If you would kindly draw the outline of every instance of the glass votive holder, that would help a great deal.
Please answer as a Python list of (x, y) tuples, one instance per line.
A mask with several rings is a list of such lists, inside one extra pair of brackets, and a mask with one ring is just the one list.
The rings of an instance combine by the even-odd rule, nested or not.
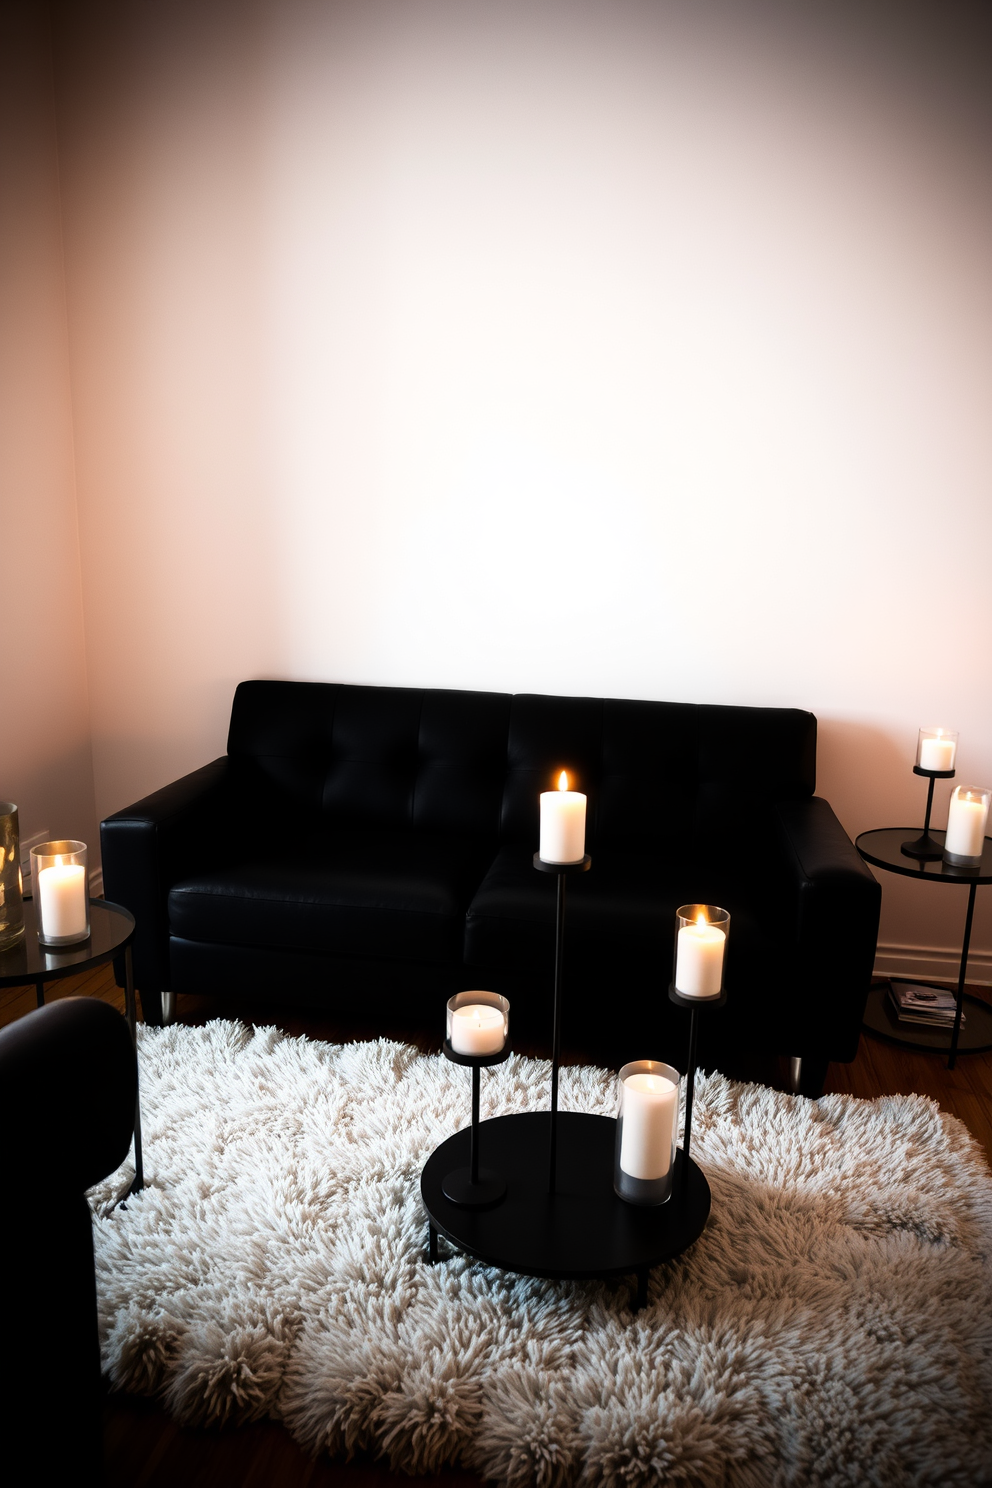
[(673, 983), (675, 990), (683, 996), (704, 1000), (722, 996), (726, 952), (731, 918), (729, 912), (720, 907), (706, 904), (686, 904), (677, 909)]
[(510, 1002), (502, 995), (486, 991), (474, 990), (455, 994), (447, 1003), (446, 1026), (447, 1041), (454, 1053), (465, 1056), (487, 1056), (501, 1053), (508, 1039)]
[(621, 1199), (639, 1205), (658, 1205), (668, 1201), (672, 1191), (678, 1129), (680, 1073), (670, 1065), (652, 1060), (639, 1060), (623, 1065), (618, 1077), (619, 1100), (615, 1151), (614, 1190)]
[(54, 840), (31, 848), (33, 894), (37, 917), (39, 941), (48, 946), (70, 945), (87, 939), (90, 934), (86, 843), (74, 840)]
[(956, 866), (977, 866), (981, 864), (992, 793), (989, 788), (961, 786), (953, 790), (950, 797), (943, 853), (944, 862)]
[(955, 767), (956, 753), (959, 735), (957, 731), (936, 727), (919, 729), (916, 763), (916, 769), (922, 773), (938, 773), (952, 772)]
[(20, 850), (17, 805), (11, 802), (0, 802), (0, 951), (18, 942), (24, 935), (22, 896), (20, 866)]

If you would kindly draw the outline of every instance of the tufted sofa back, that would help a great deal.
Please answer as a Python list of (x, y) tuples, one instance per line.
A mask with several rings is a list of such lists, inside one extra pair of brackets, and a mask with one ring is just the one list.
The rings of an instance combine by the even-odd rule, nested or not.
[(539, 791), (553, 788), (562, 767), (589, 799), (587, 842), (675, 841), (690, 831), (700, 803), (739, 793), (780, 799), (810, 796), (815, 786), (816, 719), (801, 710), (315, 683), (252, 681), (238, 685), (233, 707), (227, 750), (244, 788), (267, 790), (299, 810), (342, 825), (452, 833), (523, 842), (536, 841)]

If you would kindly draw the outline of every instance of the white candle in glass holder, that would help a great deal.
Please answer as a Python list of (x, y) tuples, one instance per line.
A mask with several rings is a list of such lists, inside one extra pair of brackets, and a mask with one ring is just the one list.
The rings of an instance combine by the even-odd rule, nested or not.
[(57, 860), (54, 865), (40, 871), (38, 877), (38, 891), (41, 921), (46, 937), (59, 939), (75, 935), (85, 936), (87, 921), (86, 873), (82, 864), (64, 864)]
[(678, 1111), (678, 1088), (668, 1077), (647, 1073), (635, 1073), (623, 1081), (622, 1131), (620, 1141), (620, 1166), (623, 1172), (636, 1179), (656, 1180), (666, 1176), (671, 1166), (673, 1154), (673, 1133)]
[(920, 740), (918, 765), (921, 770), (948, 771), (954, 768), (956, 749), (956, 739), (943, 737), (942, 732), (938, 729), (936, 737), (925, 737)]
[(961, 857), (979, 858), (982, 854), (988, 814), (988, 798), (984, 792), (973, 792), (966, 788), (959, 788), (953, 792), (949, 802), (948, 819), (944, 845), (945, 852)]
[(684, 996), (718, 996), (722, 987), (723, 965), (727, 937), (721, 929), (700, 918), (693, 924), (683, 926), (678, 932), (675, 983), (676, 990)]
[(505, 1021), (503, 1012), (498, 1008), (484, 1004), (468, 1004), (456, 1008), (452, 1011), (450, 1041), (452, 1049), (457, 1053), (465, 1055), (484, 1055), (498, 1053), (503, 1049), (505, 1041)]
[(542, 792), (540, 799), (540, 825), (539, 856), (545, 862), (567, 864), (581, 862), (585, 853), (585, 826), (587, 799), (584, 794), (568, 790), (568, 774), (563, 770), (560, 774), (557, 791)]

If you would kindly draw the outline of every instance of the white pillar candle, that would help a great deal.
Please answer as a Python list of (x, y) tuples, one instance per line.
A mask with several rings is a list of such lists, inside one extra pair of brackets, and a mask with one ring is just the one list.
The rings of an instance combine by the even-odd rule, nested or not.
[(988, 814), (988, 798), (982, 793), (959, 788), (952, 794), (949, 805), (947, 829), (945, 836), (944, 851), (957, 856), (977, 858), (983, 853), (985, 831)]
[(723, 930), (700, 919), (696, 923), (684, 926), (678, 930), (675, 982), (676, 991), (686, 996), (716, 996), (721, 992), (726, 936)]
[(503, 1012), (498, 1008), (483, 1004), (467, 1004), (454, 1009), (451, 1015), (450, 1043), (454, 1052), (465, 1055), (484, 1055), (498, 1053), (503, 1049), (505, 1038), (505, 1024)]
[(545, 862), (562, 864), (580, 862), (585, 855), (585, 825), (587, 798), (584, 794), (568, 790), (568, 775), (562, 770), (557, 791), (543, 792), (540, 797), (540, 827), (539, 856)]
[(85, 937), (87, 922), (86, 869), (80, 864), (63, 864), (58, 862), (53, 866), (41, 870), (38, 876), (38, 891), (41, 923), (46, 940), (75, 936)]
[(673, 1159), (673, 1136), (678, 1109), (678, 1088), (668, 1077), (646, 1073), (637, 1073), (626, 1078), (623, 1083), (622, 1130), (620, 1141), (620, 1168), (631, 1177), (643, 1180), (658, 1180), (668, 1174)]
[(956, 740), (943, 737), (938, 733), (938, 737), (927, 737), (920, 740), (919, 757), (919, 766), (921, 770), (948, 771), (954, 768)]

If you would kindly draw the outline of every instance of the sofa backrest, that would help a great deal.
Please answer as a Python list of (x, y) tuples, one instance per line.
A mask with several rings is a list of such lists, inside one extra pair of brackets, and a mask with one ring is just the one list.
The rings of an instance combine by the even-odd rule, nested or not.
[(539, 792), (554, 788), (561, 768), (568, 770), (571, 785), (588, 795), (587, 842), (684, 841), (704, 806), (716, 811), (729, 797), (802, 798), (815, 788), (816, 719), (801, 710), (333, 684), (261, 681), (240, 683), (234, 698), (228, 748), (243, 784), (340, 824), (386, 829), (410, 828), (537, 843)]
[(236, 690), (227, 749), (245, 786), (270, 790), (295, 807), (323, 815), (338, 824), (384, 829), (411, 827), (429, 831), (496, 837), (502, 796), (510, 697), (504, 694), (334, 684), (260, 681), (241, 683)]
[(699, 822), (700, 807), (718, 813), (730, 797), (799, 798), (812, 795), (815, 785), (816, 719), (811, 713), (790, 709), (698, 705), (634, 700), (574, 698), (521, 694), (512, 699), (501, 829), (503, 840), (533, 839), (538, 821), (537, 795), (555, 786), (561, 768), (568, 770), (570, 786), (587, 794), (587, 843), (685, 842)]

